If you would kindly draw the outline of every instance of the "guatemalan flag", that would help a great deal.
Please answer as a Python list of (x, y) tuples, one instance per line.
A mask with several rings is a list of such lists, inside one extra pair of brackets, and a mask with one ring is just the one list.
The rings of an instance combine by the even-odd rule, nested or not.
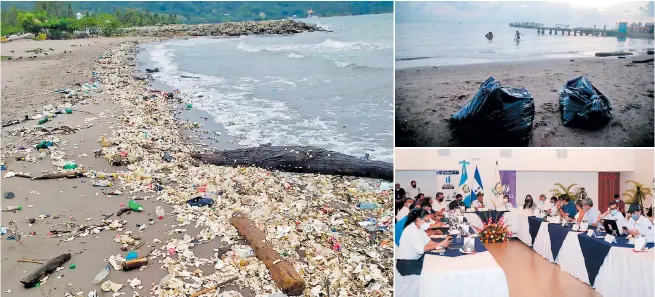
[(467, 204), (466, 200), (469, 199), (470, 201), (470, 197), (468, 185), (468, 175), (466, 167), (471, 162), (465, 162), (467, 161), (463, 160), (458, 163), (462, 164), (462, 167), (459, 185), (459, 191), (465, 195), (466, 195), (464, 202), (469, 208), (470, 202)]

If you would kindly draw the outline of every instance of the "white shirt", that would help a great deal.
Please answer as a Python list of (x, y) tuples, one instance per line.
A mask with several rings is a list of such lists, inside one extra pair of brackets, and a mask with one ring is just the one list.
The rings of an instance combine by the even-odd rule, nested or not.
[(404, 217), (408, 215), (410, 210), (409, 209), (407, 206), (403, 206), (398, 212), (396, 215), (396, 221), (402, 220)]
[(418, 195), (420, 192), (420, 188), (412, 188), (410, 185), (410, 187), (406, 192), (407, 197), (410, 198), (415, 199)]
[(424, 248), (431, 240), (428, 236), (426, 232), (417, 228), (415, 223), (412, 223), (406, 227), (401, 235), (400, 244), (396, 251), (396, 259), (413, 260), (419, 259), (424, 253)]
[(487, 206), (482, 204), (484, 203), (480, 203), (476, 198), (476, 200), (472, 202), (471, 207), (476, 208), (482, 207), (483, 206)]
[(445, 200), (445, 197), (443, 202), (440, 202), (436, 199), (434, 199), (434, 203), (432, 205), (432, 209), (436, 211), (441, 211), (442, 209), (449, 210), (448, 205)]
[[(626, 226), (627, 227), (628, 222), (625, 218), (621, 213), (621, 212), (617, 210), (617, 215), (613, 215), (610, 213), (601, 218), (606, 219), (612, 219), (616, 220), (617, 226), (619, 230), (619, 234), (624, 234), (622, 226)], [(599, 222), (600, 225), (603, 222)]]
[(584, 222), (585, 220), (590, 224), (595, 223), (600, 213), (598, 209), (591, 207), (587, 212), (586, 210), (583, 219)]
[(498, 204), (496, 208), (497, 209), (502, 209), (509, 210), (513, 208), (514, 208), (512, 204), (510, 202), (506, 202), (506, 204), (504, 201), (500, 203), (502, 204)]
[(558, 214), (558, 211), (556, 203), (549, 203), (548, 208), (546, 208), (550, 210), (550, 215), (553, 216)]
[(537, 199), (536, 204), (538, 209), (546, 211), (546, 210), (550, 209), (550, 202), (547, 200), (544, 201), (538, 200)]
[(641, 234), (642, 234), (647, 237), (653, 237), (654, 233), (653, 223), (647, 218), (642, 215), (641, 215), (637, 221), (636, 221), (631, 217), (626, 226), (629, 230), (631, 230), (635, 229)]

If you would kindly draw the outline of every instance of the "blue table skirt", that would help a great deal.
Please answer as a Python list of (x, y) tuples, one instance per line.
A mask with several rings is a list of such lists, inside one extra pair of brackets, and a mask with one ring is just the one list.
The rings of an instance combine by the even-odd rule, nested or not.
[(489, 211), (475, 211), (475, 214), (479, 216), (482, 221), (485, 225), (488, 221), (490, 217), (493, 223), (498, 223), (498, 222), (506, 211), (487, 210)]
[(559, 252), (563, 243), (569, 232), (572, 232), (572, 224), (566, 227), (556, 224), (548, 224), (548, 228), (550, 239), (551, 247), (551, 251), (553, 256), (553, 260), (556, 260)]
[(543, 222), (543, 219), (538, 218), (534, 216), (529, 216), (528, 218), (529, 230), (532, 240), (532, 246), (534, 246), (534, 243), (538, 232), (542, 222)]

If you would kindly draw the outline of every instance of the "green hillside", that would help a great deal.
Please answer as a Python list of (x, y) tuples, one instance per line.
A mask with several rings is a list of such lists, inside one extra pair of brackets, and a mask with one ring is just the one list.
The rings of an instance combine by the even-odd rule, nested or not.
[[(295, 2), (201, 2), (197, 1), (183, 2), (167, 2), (163, 1), (143, 2), (96, 1), (90, 2), (74, 1), (62, 3), (68, 9), (69, 3), (74, 14), (78, 12), (97, 14), (108, 14), (115, 15), (118, 11), (123, 13), (128, 10), (136, 10), (150, 14), (173, 15), (182, 23), (205, 23), (248, 20), (281, 19), (295, 16), (299, 18), (307, 16), (307, 12), (311, 10), (319, 16), (359, 15), (368, 14), (393, 13), (393, 2), (389, 1), (371, 2), (323, 2), (319, 1)], [(2, 1), (1, 6), (3, 14), (13, 6), (17, 9), (27, 11), (33, 11), (38, 2), (33, 1), (17, 2), (10, 2)]]

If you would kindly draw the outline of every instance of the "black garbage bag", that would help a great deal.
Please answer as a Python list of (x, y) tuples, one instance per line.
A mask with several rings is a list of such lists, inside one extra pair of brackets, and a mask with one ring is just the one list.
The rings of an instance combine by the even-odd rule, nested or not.
[(605, 96), (589, 82), (586, 76), (581, 76), (566, 82), (559, 92), (559, 101), (561, 114), (564, 126), (591, 129), (597, 129), (605, 125), (611, 120), (612, 114), (612, 105), (607, 97)]
[(532, 95), (527, 89), (521, 88), (504, 87), (491, 76), (481, 85), (477, 94), (458, 112), (451, 116), (450, 123), (452, 134), (460, 146), (527, 146), (530, 141), (535, 113), (535, 107)]

